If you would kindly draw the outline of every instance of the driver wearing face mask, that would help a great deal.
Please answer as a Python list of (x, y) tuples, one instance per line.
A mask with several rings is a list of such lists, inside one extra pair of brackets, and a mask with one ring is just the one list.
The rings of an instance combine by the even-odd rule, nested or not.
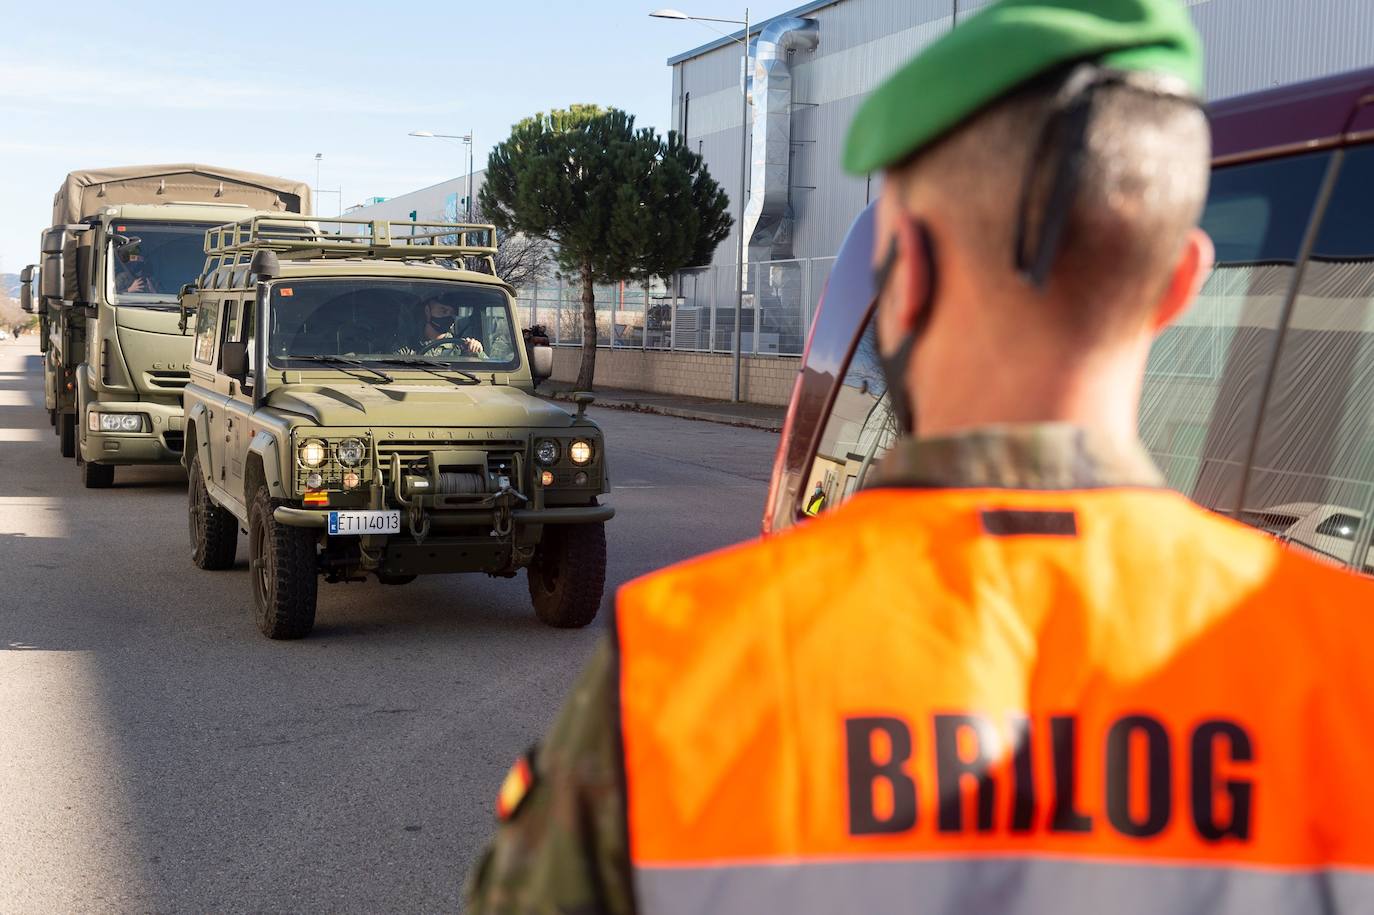
[[(474, 336), (471, 326), (457, 326), (457, 308), (451, 304), (433, 297), (423, 304), (424, 323), (421, 329), (420, 339), (415, 343), (398, 347), (398, 354), (419, 354), (452, 348), (468, 356), (485, 357), (483, 343)], [(435, 341), (452, 341), (445, 344)]]
[(140, 254), (134, 253), (116, 260), (116, 289), (118, 293), (156, 293), (160, 291), (148, 268), (147, 262)]

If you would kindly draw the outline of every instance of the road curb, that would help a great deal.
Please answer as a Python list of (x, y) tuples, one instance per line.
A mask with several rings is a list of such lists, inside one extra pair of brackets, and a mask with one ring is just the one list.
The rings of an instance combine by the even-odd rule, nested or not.
[[(698, 409), (616, 398), (602, 398), (599, 394), (594, 405), (615, 409), (701, 421), (746, 428), (753, 428), (771, 432), (780, 432), (783, 424), (782, 420), (736, 416), (714, 412), (708, 409)], [(573, 400), (572, 391), (554, 391), (544, 395), (553, 399), (568, 402)]]

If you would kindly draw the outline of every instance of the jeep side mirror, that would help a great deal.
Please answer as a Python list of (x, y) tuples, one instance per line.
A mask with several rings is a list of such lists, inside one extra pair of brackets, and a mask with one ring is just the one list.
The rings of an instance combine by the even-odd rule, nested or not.
[(220, 353), (221, 371), (226, 375), (242, 383), (246, 382), (248, 371), (248, 352), (246, 343), (230, 341), (222, 344)]
[(198, 303), (198, 287), (194, 284), (186, 284), (181, 287), (178, 297), (179, 320), (178, 327), (180, 332), (183, 336), (187, 334), (190, 323), (190, 317)]
[(548, 345), (535, 345), (530, 348), (531, 362), (531, 371), (536, 383), (552, 377), (554, 357), (552, 347)]

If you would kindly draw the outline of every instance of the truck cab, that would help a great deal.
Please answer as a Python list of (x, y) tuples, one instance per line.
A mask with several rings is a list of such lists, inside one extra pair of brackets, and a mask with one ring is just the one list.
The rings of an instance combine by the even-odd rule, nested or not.
[(421, 574), (473, 572), (508, 578), (525, 569), (538, 618), (556, 627), (585, 626), (599, 610), (606, 567), (604, 523), (614, 511), (597, 500), (610, 489), (602, 431), (584, 414), (586, 397), (575, 415), (534, 395), (535, 382), (551, 368), (551, 350), (523, 343), (510, 290), (493, 272), (490, 226), (256, 217), (209, 232), (205, 270), (182, 297), (183, 312), (195, 318), (186, 407), (190, 526), (194, 564), (207, 571), (232, 567), (239, 529), (248, 530), (252, 595), (259, 629), (270, 638), (299, 638), (314, 626), (318, 579), (406, 584)]
[(40, 307), (44, 323), (45, 400), (64, 456), (76, 458), (87, 488), (110, 487), (118, 465), (179, 463), (184, 441), (181, 395), (189, 377), (191, 337), (180, 312), (178, 295), (183, 285), (193, 281), (203, 266), (205, 233), (214, 226), (260, 214), (297, 211), (309, 201), (308, 190), (294, 182), (201, 166), (141, 166), (70, 174), (54, 203), (54, 225), (43, 234)]

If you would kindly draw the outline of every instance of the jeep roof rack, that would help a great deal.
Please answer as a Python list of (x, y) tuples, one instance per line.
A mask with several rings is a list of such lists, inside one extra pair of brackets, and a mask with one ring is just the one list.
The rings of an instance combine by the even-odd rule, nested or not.
[(204, 276), (222, 267), (247, 266), (256, 250), (273, 250), (283, 260), (355, 259), (417, 261), (480, 259), (489, 272), (494, 274), (494, 226), (485, 224), (422, 222), (311, 217), (294, 214), (262, 214), (209, 229), (203, 249), (207, 257)]

